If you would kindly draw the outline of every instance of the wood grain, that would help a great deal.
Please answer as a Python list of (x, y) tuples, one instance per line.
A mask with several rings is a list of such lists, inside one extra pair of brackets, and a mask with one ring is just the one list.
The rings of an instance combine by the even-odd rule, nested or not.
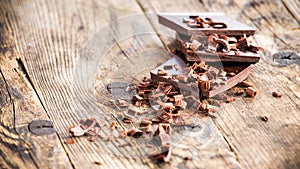
[[(1, 129), (1, 160), (5, 162), (0, 166), (11, 168), (94, 168), (98, 167), (109, 168), (240, 168), (297, 168), (299, 164), (299, 108), (300, 102), (299, 73), (299, 64), (284, 65), (274, 62), (273, 55), (279, 53), (285, 56), (282, 51), (290, 51), (299, 56), (299, 30), (298, 11), (293, 1), (221, 1), (217, 0), (211, 1), (109, 1), (105, 2), (89, 1), (76, 1), (72, 3), (65, 1), (51, 0), (46, 2), (34, 1), (2, 1), (0, 6), (1, 24), (8, 35), (13, 37), (12, 45), (17, 51), (9, 55), (5, 53), (6, 59), (1, 59), (1, 105), (5, 105), (1, 115), (1, 123), (6, 122)], [(233, 18), (256, 28), (255, 42), (266, 49), (262, 61), (254, 66), (254, 71), (248, 80), (254, 83), (260, 92), (256, 99), (241, 97), (231, 104), (224, 104), (217, 114), (217, 118), (205, 117), (195, 117), (196, 126), (184, 128), (175, 128), (172, 138), (176, 143), (171, 163), (159, 163), (147, 157), (147, 149), (143, 140), (122, 139), (116, 138), (121, 128), (113, 131), (106, 126), (94, 143), (89, 142), (86, 137), (76, 138), (76, 144), (65, 145), (60, 142), (70, 138), (67, 128), (71, 125), (77, 124), (80, 118), (92, 117), (105, 119), (109, 122), (114, 121), (122, 116), (122, 110), (115, 108), (111, 95), (106, 89), (107, 85), (113, 82), (124, 81), (131, 83), (137, 81), (159, 63), (162, 63), (170, 57), (165, 50), (175, 37), (173, 32), (158, 24), (156, 14), (145, 12), (223, 12)], [(14, 124), (20, 125), (23, 133), (29, 134), (23, 127), (29, 124), (28, 119), (40, 119), (38, 118), (51, 119), (58, 134), (47, 137), (47, 143), (44, 138), (31, 135), (27, 137), (12, 132)], [(9, 101), (10, 95), (7, 91), (14, 91), (15, 85), (23, 99)], [(131, 18), (127, 24), (122, 22), (122, 17), (138, 13), (137, 26)], [(5, 70), (18, 67), (15, 57), (19, 59), (19, 64), (25, 64), (22, 70), (17, 70), (22, 76)], [(25, 148), (30, 154), (14, 155), (12, 160), (8, 160), (7, 155), (23, 152)], [(129, 141), (136, 141), (134, 147), (118, 147)], [(283, 94), (282, 98), (273, 98), (271, 95), (274, 90)], [(267, 115), (271, 119), (266, 123), (260, 120), (260, 115)], [(18, 146), (24, 143), (38, 147), (34, 149)], [(41, 152), (48, 151), (56, 153), (50, 158)], [(193, 157), (189, 162), (182, 159), (186, 156)], [(108, 34), (101, 34), (106, 27), (110, 30)], [(111, 142), (105, 142), (108, 137), (114, 138)], [(1, 33), (1, 41), (8, 40)], [(27, 143), (32, 137), (38, 141)], [(235, 87), (227, 93), (233, 95)], [(110, 22), (118, 18), (120, 22)], [(140, 34), (133, 36), (127, 32)], [(99, 167), (95, 161), (103, 163)], [(13, 117), (15, 112), (20, 112), (15, 115), (16, 122)], [(281, 11), (280, 15), (272, 11)], [(124, 125), (127, 129), (133, 126)], [(12, 149), (18, 147), (18, 152)], [(14, 106), (18, 111), (13, 111)]]
[[(1, 36), (0, 61), (0, 106), (1, 104), (0, 113), (0, 168), (71, 168), (72, 166), (62, 145), (61, 146), (61, 141), (56, 133), (43, 136), (36, 135), (29, 131), (28, 126), (33, 120), (49, 120), (49, 119), (34, 89), (31, 85), (27, 75), (22, 66), (19, 56), (16, 51), (12, 37), (5, 31), (5, 26), (0, 28)], [(0, 23), (3, 23), (2, 17), (1, 19)]]
[[(299, 167), (300, 163), (297, 158), (300, 146), (299, 137), (299, 85), (299, 72), (299, 64), (286, 65), (278, 67), (277, 63), (273, 61), (273, 54), (280, 53), (284, 51), (290, 51), (296, 55), (299, 55), (299, 31), (293, 28), (299, 27), (296, 15), (292, 11), (296, 11), (280, 1), (257, 1), (253, 2), (243, 1), (203, 1), (196, 6), (192, 0), (193, 8), (180, 9), (180, 11), (198, 11), (222, 12), (240, 21), (255, 27), (257, 30), (255, 37), (255, 42), (259, 45), (264, 47), (265, 51), (261, 62), (254, 66), (253, 71), (248, 80), (254, 83), (260, 93), (255, 99), (244, 97), (238, 97), (236, 101), (231, 104), (223, 104), (223, 106), (218, 112), (218, 117), (214, 120), (232, 150), (236, 155), (242, 167), (247, 168), (295, 168)], [(178, 10), (177, 6), (187, 6), (188, 2), (183, 2), (171, 3), (159, 1), (140, 1), (140, 3), (147, 12), (173, 12)], [(278, 99), (271, 96), (272, 91), (276, 91), (284, 93), (285, 97)], [(266, 123), (259, 118), (264, 115), (270, 117), (270, 121)], [(227, 92), (230, 96), (234, 96), (236, 87)], [(280, 16), (271, 11), (281, 11)], [(167, 44), (169, 40), (162, 39)], [(286, 3), (291, 4), (291, 2)]]
[[(2, 13), (6, 13), (6, 22), (8, 30), (12, 30), (21, 58), (36, 90), (49, 116), (62, 140), (68, 139), (69, 135), (66, 129), (70, 124), (76, 124), (80, 118), (89, 117), (104, 118), (109, 122), (115, 119), (109, 114), (113, 112), (114, 116), (122, 115), (121, 111), (105, 107), (110, 101), (105, 91), (106, 85), (117, 80), (135, 82), (156, 66), (170, 57), (165, 51), (151, 24), (143, 14), (139, 15), (142, 20), (141, 25), (131, 25), (135, 23), (122, 24), (115, 22), (108, 25), (111, 30), (108, 35), (98, 34), (102, 27), (118, 17), (142, 12), (137, 3), (131, 2), (136, 5), (119, 2), (99, 3), (77, 2), (73, 4), (52, 1), (45, 3), (37, 3), (31, 2), (27, 5), (13, 1), (3, 4)], [(89, 143), (85, 137), (76, 139), (76, 144), (68, 145), (63, 145), (74, 167), (85, 168), (95, 167), (94, 161), (99, 161), (107, 168), (138, 168), (169, 167), (178, 168), (182, 167), (195, 168), (201, 163), (201, 167), (221, 165), (220, 166), (238, 167), (234, 155), (230, 153), (222, 136), (210, 118), (201, 119), (196, 118), (199, 124), (195, 129), (189, 128), (175, 128), (172, 138), (175, 144), (174, 155), (170, 164), (162, 164), (145, 157), (148, 153), (144, 143), (138, 140), (134, 148), (121, 148), (117, 146), (131, 140), (117, 139), (118, 131), (111, 132), (108, 126), (104, 128), (101, 137), (94, 143)], [(103, 53), (102, 49), (96, 49), (104, 43), (114, 46), (107, 53)], [(76, 73), (84, 72), (93, 76), (96, 68), (95, 79), (87, 77), (79, 77), (79, 81)], [(134, 37), (129, 36), (122, 39), (128, 31), (134, 33), (142, 32), (142, 34)], [(188, 155), (193, 157), (192, 161), (184, 162), (183, 158)], [(112, 142), (104, 141), (111, 136), (114, 138)], [(99, 105), (92, 104), (95, 98)], [(107, 41), (97, 41), (100, 37)], [(104, 59), (96, 60), (104, 54)], [(99, 9), (108, 9), (100, 13)], [(92, 46), (85, 44), (87, 40)], [(150, 61), (145, 63), (145, 58)], [(92, 87), (96, 86), (96, 92)], [(128, 24), (133, 26), (128, 28)], [(84, 61), (83, 65), (79, 61)], [(87, 64), (90, 69), (86, 69)], [(186, 135), (183, 139), (182, 134)]]

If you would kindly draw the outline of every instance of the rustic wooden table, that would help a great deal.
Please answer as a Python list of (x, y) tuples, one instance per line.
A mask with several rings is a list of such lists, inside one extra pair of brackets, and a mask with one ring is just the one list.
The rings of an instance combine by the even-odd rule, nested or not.
[[(41, 1), (35, 0), (13, 1), (4, 0), (0, 1), (0, 87), (0, 168), (159, 168), (300, 168), (300, 30), (300, 2), (296, 0), (264, 0), (258, 1), (236, 0), (220, 0), (152, 1), (134, 0), (94, 1), (78, 1), (57, 0)], [(172, 31), (158, 25), (156, 16), (147, 12), (222, 12), (234, 19), (256, 28), (255, 40), (257, 44), (265, 48), (261, 61), (253, 67), (253, 71), (248, 80), (255, 84), (259, 92), (257, 98), (236, 97), (236, 101), (230, 104), (223, 103), (214, 117), (196, 117), (200, 132), (192, 131), (174, 146), (172, 160), (168, 163), (158, 163), (141, 154), (136, 156), (131, 154), (144, 151), (139, 144), (132, 148), (120, 148), (117, 137), (111, 142), (103, 141), (112, 134), (109, 130), (103, 131), (101, 138), (97, 138), (96, 142), (90, 142), (84, 137), (76, 138), (76, 144), (64, 144), (63, 141), (71, 137), (67, 130), (69, 125), (77, 124), (80, 118), (91, 117), (109, 119), (108, 113), (119, 114), (102, 108), (97, 112), (85, 111), (77, 111), (74, 102), (74, 71), (82, 50), (95, 35), (112, 20), (137, 13), (145, 26), (111, 24), (112, 34), (121, 33), (124, 29), (139, 32), (142, 28), (155, 33), (150, 36), (133, 36), (118, 42), (110, 35), (106, 42), (118, 43), (105, 56), (103, 62), (115, 68), (103, 67), (96, 79), (99, 90), (107, 84), (116, 67), (121, 70), (123, 65), (131, 62), (130, 51), (139, 51), (146, 47), (166, 51), (171, 39), (159, 35), (159, 30)], [(35, 120), (50, 120), (56, 132), (49, 134), (53, 130), (48, 123), (41, 128), (27, 128)], [(152, 67), (168, 58), (156, 57), (157, 53), (153, 52), (154, 59), (147, 61)], [(123, 72), (133, 76), (137, 73), (145, 74), (127, 66)], [(134, 67), (145, 61), (141, 58), (131, 63)], [(281, 98), (271, 97), (274, 90), (282, 94)], [(269, 121), (265, 122), (260, 119), (264, 115), (269, 116)], [(235, 88), (228, 91), (228, 95), (233, 95)], [(185, 161), (184, 156), (190, 156), (192, 160)], [(103, 165), (95, 165), (95, 161), (101, 162)], [(173, 137), (181, 137), (179, 132)], [(83, 93), (77, 92), (80, 97)]]

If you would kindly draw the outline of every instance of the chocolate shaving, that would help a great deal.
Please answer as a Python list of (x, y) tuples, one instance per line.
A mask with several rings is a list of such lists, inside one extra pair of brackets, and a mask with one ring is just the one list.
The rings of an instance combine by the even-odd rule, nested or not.
[(281, 97), (282, 95), (280, 93), (276, 92), (272, 92), (272, 96), (275, 97)]
[(254, 97), (258, 94), (257, 93), (256, 89), (252, 87), (247, 87), (249, 88), (245, 88), (247, 89), (245, 90), (247, 95), (253, 97)]
[(127, 137), (127, 131), (126, 130), (122, 130), (119, 134), (118, 138), (119, 136), (119, 138), (123, 138)]
[(133, 137), (136, 138), (140, 137), (144, 134), (143, 133), (141, 130), (137, 129), (132, 129), (127, 132), (127, 136)]
[(239, 89), (236, 91), (236, 95), (239, 96), (243, 94), (245, 90), (243, 89)]
[(80, 120), (80, 124), (77, 126), (70, 128), (69, 126), (69, 132), (74, 136), (81, 136), (83, 135), (90, 130), (97, 124), (96, 119), (92, 118), (88, 118), (90, 119), (84, 119)]
[(147, 126), (152, 124), (152, 121), (151, 121), (147, 119), (143, 118), (140, 123), (142, 127), (143, 126)]
[(261, 119), (266, 122), (270, 119), (266, 116), (262, 116)]
[(242, 81), (241, 83), (240, 81), (240, 85), (243, 87), (253, 87), (255, 86), (251, 83), (246, 81)]
[(103, 163), (99, 161), (94, 161), (94, 164), (99, 165), (103, 165)]
[(114, 121), (113, 120), (110, 124), (110, 128), (113, 130), (117, 128), (117, 123)]
[(226, 100), (227, 103), (230, 103), (236, 100), (235, 99), (234, 97), (229, 98), (228, 96)]
[(160, 69), (157, 70), (157, 75), (162, 76), (167, 76), (168, 74), (168, 73)]
[(171, 147), (164, 147), (163, 149), (162, 147), (161, 153), (153, 156), (154, 158), (160, 161), (167, 162), (169, 162), (171, 157), (171, 149), (172, 151)]
[(166, 146), (170, 146), (171, 144), (171, 139), (169, 134), (164, 133), (160, 133), (159, 136), (161, 142), (161, 146), (165, 147)]
[(72, 139), (65, 140), (64, 143), (67, 144), (74, 144), (76, 142), (75, 139), (72, 138)]

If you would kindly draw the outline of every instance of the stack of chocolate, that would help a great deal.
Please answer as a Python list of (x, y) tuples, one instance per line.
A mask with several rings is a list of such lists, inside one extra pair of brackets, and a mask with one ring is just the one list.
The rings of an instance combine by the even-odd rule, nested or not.
[(255, 31), (254, 29), (242, 23), (233, 20), (221, 14), (202, 13), (196, 14), (171, 14), (165, 13), (158, 15), (160, 23), (176, 31), (176, 40), (178, 51), (180, 51), (180, 57), (174, 57), (159, 67), (151, 71), (151, 80), (159, 82), (165, 82), (173, 85), (183, 90), (189, 91), (196, 97), (212, 97), (229, 89), (245, 79), (250, 73), (251, 65), (258, 62), (260, 58), (258, 52), (264, 50), (260, 47), (253, 45), (251, 38)]

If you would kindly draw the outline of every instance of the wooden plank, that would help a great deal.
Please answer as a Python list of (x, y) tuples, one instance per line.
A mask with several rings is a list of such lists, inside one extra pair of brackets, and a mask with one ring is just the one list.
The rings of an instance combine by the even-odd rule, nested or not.
[[(36, 89), (49, 116), (62, 140), (68, 139), (69, 135), (66, 129), (69, 125), (76, 124), (80, 118), (85, 117), (105, 118), (108, 122), (115, 120), (109, 115), (112, 111), (116, 117), (123, 112), (104, 106), (110, 103), (104, 90), (107, 84), (114, 80), (121, 80), (123, 74), (123, 80), (137, 80), (156, 66), (169, 58), (156, 34), (137, 37), (130, 37), (123, 41), (117, 39), (95, 35), (100, 27), (119, 17), (133, 13), (142, 12), (134, 1), (130, 4), (119, 1), (106, 3), (78, 2), (70, 4), (66, 1), (32, 2), (19, 2), (12, 1), (3, 3), (0, 13), (5, 14), (8, 28), (13, 33), (17, 48)], [(195, 118), (197, 126), (174, 129), (175, 146), (172, 159), (170, 164), (157, 163), (144, 157), (146, 150), (138, 150), (146, 144), (136, 146), (136, 148), (118, 148), (119, 144), (124, 143), (124, 140), (116, 138), (111, 142), (104, 141), (112, 135), (116, 136), (118, 132), (109, 130), (109, 127), (104, 128), (102, 135), (95, 143), (90, 143), (84, 137), (76, 139), (76, 144), (64, 146), (74, 167), (81, 168), (90, 168), (95, 167), (94, 161), (100, 161), (105, 168), (145, 168), (164, 167), (180, 168), (213, 167), (220, 166), (234, 168), (240, 168), (233, 153), (231, 153), (222, 136), (210, 118)], [(73, 88), (73, 72), (80, 63), (75, 60), (81, 57), (82, 48), (88, 39), (93, 37), (106, 39), (109, 45), (116, 44), (105, 56), (100, 65), (99, 72), (96, 77), (100, 79), (95, 85), (102, 105), (96, 109), (89, 97), (85, 98), (85, 93), (81, 91), (73, 91), (79, 89), (87, 90), (89, 86), (83, 86)], [(121, 34), (129, 25), (111, 24), (113, 35)], [(129, 27), (130, 31), (145, 29), (156, 33), (143, 15), (144, 27)], [(85, 62), (94, 67), (98, 65), (90, 61), (98, 57), (89, 56)], [(78, 106), (72, 91), (82, 99), (83, 103)], [(192, 156), (192, 161), (183, 161), (184, 156)], [(140, 53), (131, 51), (144, 49)], [(139, 158), (131, 158), (133, 153)], [(84, 64), (78, 70), (86, 68)], [(136, 63), (132, 63), (131, 59), (135, 59)], [(90, 41), (98, 45), (97, 41)], [(183, 129), (185, 137), (181, 134)], [(145, 56), (149, 61), (145, 62)], [(122, 73), (116, 73), (116, 70)]]
[[(297, 21), (290, 14), (281, 1), (257, 1), (253, 2), (243, 1), (202, 1), (198, 3), (194, 1), (178, 1), (174, 2), (158, 1), (139, 1), (143, 8), (147, 12), (176, 12), (180, 11), (189, 12), (222, 12), (233, 18), (257, 28), (257, 32), (255, 36), (255, 40), (257, 44), (265, 48), (265, 53), (262, 58), (262, 61), (254, 66), (253, 71), (248, 80), (254, 83), (259, 92), (258, 96), (254, 99), (243, 97), (236, 97), (237, 100), (231, 104), (223, 104), (223, 106), (218, 112), (215, 121), (231, 149), (236, 155), (240, 163), (243, 168), (299, 168), (300, 163), (298, 158), (300, 146), (299, 137), (299, 87), (299, 73), (294, 70), (299, 70), (299, 62), (288, 66), (282, 67), (275, 66), (280, 64), (273, 62), (273, 54), (278, 53), (282, 53), (287, 50), (294, 54), (298, 59), (299, 53), (299, 37), (299, 31), (295, 30), (298, 26)], [(272, 91), (277, 91), (285, 96), (279, 99), (272, 97)], [(271, 120), (265, 123), (260, 118), (264, 115), (269, 116)], [(232, 97), (237, 88), (234, 88), (227, 93)], [(279, 16), (271, 11), (281, 11)], [(169, 41), (167, 39), (161, 38), (167, 45)], [(153, 18), (149, 17), (152, 22), (157, 22)], [(160, 30), (158, 25), (156, 30)]]
[(287, 0), (283, 0), (281, 1), (287, 10), (291, 15), (298, 23), (300, 26), (300, 13), (299, 9), (300, 7), (300, 3), (299, 1)]
[[(29, 130), (29, 124), (34, 120), (50, 120), (29, 81), (16, 52), (14, 41), (8, 32), (6, 32), (7, 28), (6, 26), (0, 28), (1, 36), (0, 61), (0, 108), (0, 168), (71, 168), (72, 166), (62, 145), (60, 140), (55, 132), (49, 135), (36, 135)], [(3, 18), (0, 18), (0, 24), (5, 26)]]
[[(72, 76), (76, 62), (76, 56), (80, 54), (79, 51), (87, 40), (94, 34), (104, 25), (108, 23), (110, 19), (115, 19), (120, 15), (124, 15), (131, 12), (127, 3), (122, 6), (112, 3), (91, 3), (81, 2), (69, 4), (69, 2), (54, 1), (50, 1), (46, 3), (31, 2), (26, 3), (18, 3), (14, 1), (4, 4), (2, 9), (4, 13), (8, 13), (6, 18), (9, 22), (10, 28), (14, 32), (16, 43), (22, 59), (29, 74), (33, 80), (33, 84), (41, 96), (41, 99), (49, 116), (62, 140), (69, 139), (69, 134), (67, 129), (70, 125), (77, 124), (80, 118), (94, 116), (96, 119), (105, 117), (111, 120), (111, 116), (107, 117), (104, 110), (91, 111), (79, 109), (73, 99), (72, 89), (74, 89), (72, 85), (73, 81)], [(143, 158), (138, 159), (126, 158), (126, 154), (127, 150), (119, 150), (117, 143), (107, 143), (100, 139), (95, 143), (88, 142), (85, 137), (76, 139), (76, 144), (69, 145), (65, 145), (66, 151), (75, 167), (84, 168), (89, 168), (96, 167), (95, 161), (101, 162), (105, 168), (138, 168), (138, 166), (143, 166)], [(112, 134), (109, 131), (102, 137), (107, 137)], [(104, 13), (98, 11), (107, 8)]]

